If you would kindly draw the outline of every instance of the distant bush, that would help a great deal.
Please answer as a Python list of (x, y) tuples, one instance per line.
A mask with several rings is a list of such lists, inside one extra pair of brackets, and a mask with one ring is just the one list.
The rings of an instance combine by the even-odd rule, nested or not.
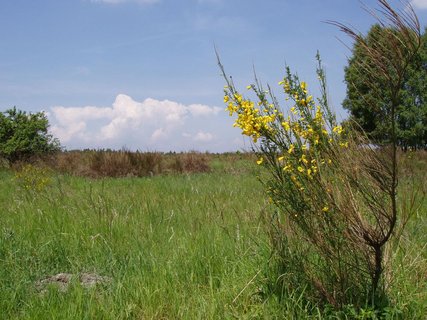
[(59, 141), (48, 133), (49, 122), (44, 112), (33, 113), (29, 113), (19, 110), (15, 107), (0, 113), (0, 156), (11, 162), (26, 160), (33, 156), (49, 153), (60, 149)]
[(211, 170), (209, 165), (207, 156), (197, 153), (193, 152), (191, 153), (187, 153), (176, 156), (171, 166), (175, 172), (183, 173), (188, 172), (207, 172)]
[(37, 193), (39, 193), (47, 189), (52, 183), (51, 172), (46, 168), (41, 167), (30, 164), (26, 164), (16, 170), (15, 175), (15, 179), (18, 185), (21, 189), (23, 191)]
[(52, 156), (46, 157), (41, 160), (54, 170), (79, 176), (84, 176), (93, 178), (110, 177), (140, 177), (164, 174), (199, 173), (211, 171), (210, 164), (213, 155), (199, 153), (195, 152), (172, 154), (168, 154), (157, 152), (146, 152), (123, 150), (116, 151), (110, 150), (85, 150), (81, 151), (71, 151), (59, 152)]

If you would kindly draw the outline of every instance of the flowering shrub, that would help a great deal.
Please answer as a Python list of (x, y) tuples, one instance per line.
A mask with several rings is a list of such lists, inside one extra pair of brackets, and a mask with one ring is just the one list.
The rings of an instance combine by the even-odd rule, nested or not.
[[(349, 147), (342, 126), (336, 124), (335, 119), (326, 104), (316, 105), (312, 96), (308, 94), (307, 84), (298, 80), (297, 76), (291, 76), (289, 69), (287, 77), (279, 83), (283, 88), (287, 100), (293, 101), (293, 105), (290, 109), (290, 114), (286, 118), (273, 95), (271, 104), (265, 96), (270, 93), (252, 84), (246, 88), (254, 90), (259, 100), (256, 106), (251, 100), (245, 99), (237, 92), (233, 86), (226, 86), (224, 100), (228, 104), (227, 109), (231, 115), (238, 114), (234, 126), (242, 129), (242, 134), (250, 136), (255, 144), (261, 137), (263, 141), (260, 147), (261, 155), (257, 163), (262, 164), (266, 161), (277, 169), (282, 169), (282, 175), (290, 180), (300, 191), (304, 191), (303, 180), (312, 180), (322, 167), (331, 164), (330, 151), (337, 146), (344, 148)], [(318, 69), (319, 79), (324, 79), (322, 69)]]
[(47, 169), (43, 168), (36, 167), (30, 164), (25, 164), (20, 170), (16, 172), (14, 178), (18, 183), (19, 187), (25, 191), (39, 193), (44, 191), (52, 184), (52, 180)]
[[(269, 198), (280, 210), (282, 214), (272, 229), (273, 242), (290, 274), (294, 274), (294, 283), (286, 276), (287, 285), (291, 287), (303, 283), (308, 284), (307, 293), (335, 305), (350, 302), (356, 296), (366, 297), (369, 277), (361, 284), (359, 275), (349, 269), (355, 262), (350, 260), (362, 258), (355, 251), (359, 239), (353, 239), (344, 235), (348, 228), (345, 209), (337, 198), (336, 187), (342, 185), (349, 177), (339, 155), (350, 152), (354, 149), (349, 133), (337, 124), (334, 116), (329, 107), (325, 90), (317, 104), (309, 91), (307, 83), (300, 80), (287, 69), (286, 77), (279, 83), (285, 95), (285, 100), (291, 103), (288, 114), (284, 113), (271, 89), (264, 90), (258, 81), (246, 88), (255, 93), (258, 103), (246, 98), (228, 81), (225, 91), (224, 101), (231, 116), (237, 115), (234, 126), (240, 128), (243, 134), (251, 138), (259, 158), (257, 163), (267, 169), (271, 177), (265, 183)], [(326, 88), (325, 76), (318, 56), (319, 64), (317, 72), (322, 88)], [(284, 257), (284, 252), (291, 253), (292, 257)], [(358, 271), (363, 268), (356, 262)], [(369, 276), (368, 266), (364, 266)]]
[[(383, 121), (389, 121), (391, 145), (378, 150), (374, 148), (364, 134), (352, 129), (350, 124), (345, 129), (337, 123), (328, 103), (325, 76), (318, 54), (317, 74), (320, 81), (321, 97), (316, 101), (309, 92), (307, 83), (302, 81), (287, 68), (285, 77), (279, 83), (285, 95), (284, 100), (290, 103), (289, 110), (286, 115), (269, 86), (266, 91), (257, 80), (246, 88), (256, 93), (256, 103), (239, 92), (225, 74), (223, 66), (219, 64), (226, 82), (224, 99), (230, 116), (236, 116), (234, 126), (240, 128), (243, 134), (251, 138), (259, 158), (257, 163), (265, 168), (269, 174), (260, 179), (266, 186), (269, 198), (279, 210), (270, 223), (273, 246), (277, 253), (279, 269), (278, 285), (282, 293), (284, 287), (292, 291), (303, 286), (305, 297), (310, 301), (327, 303), (337, 308), (350, 304), (361, 307), (368, 303), (376, 308), (386, 302), (386, 284), (383, 275), (386, 268), (384, 253), (398, 221), (397, 216), (397, 196), (396, 109), (399, 105), (401, 87), (408, 64), (420, 46), (420, 34), (418, 21), (413, 11), (401, 15), (392, 9), (386, 0), (378, 0), (385, 18), (378, 22), (390, 25), (390, 41), (383, 47), (373, 48), (362, 42), (368, 56), (379, 64), (389, 82), (385, 90), (389, 90), (393, 99), (388, 107), (390, 117)], [(362, 37), (342, 24), (332, 22), (353, 38), (363, 41)], [(373, 84), (379, 74), (361, 65), (360, 70), (367, 72)], [(385, 57), (394, 57), (392, 61)]]

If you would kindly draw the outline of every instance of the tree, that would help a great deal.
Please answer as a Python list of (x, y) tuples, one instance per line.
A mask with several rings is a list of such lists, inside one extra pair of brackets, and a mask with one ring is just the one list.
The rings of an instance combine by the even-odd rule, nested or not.
[[(366, 36), (355, 42), (353, 49), (353, 56), (349, 59), (349, 63), (345, 70), (345, 81), (347, 85), (347, 95), (342, 106), (350, 112), (350, 121), (355, 120), (374, 142), (382, 144), (391, 142), (390, 131), (390, 110), (391, 98), (390, 91), (385, 89), (389, 80), (384, 76), (385, 70), (381, 70), (383, 65), (374, 61), (364, 45), (368, 45), (373, 51), (380, 52), (387, 47), (391, 34), (396, 34), (396, 31), (377, 24), (372, 27)], [(427, 148), (427, 28), (422, 37), (422, 45), (418, 53), (413, 56), (410, 62), (406, 73), (402, 82), (400, 98), (396, 112), (396, 125), (397, 143), (402, 149), (413, 148)], [(372, 83), (372, 74), (377, 74), (376, 81)], [(388, 52), (383, 52), (383, 56), (387, 57)], [(394, 72), (388, 69), (389, 74)], [(392, 62), (393, 57), (389, 57)], [(393, 68), (391, 63), (389, 68)]]
[(32, 156), (44, 154), (55, 151), (60, 150), (60, 142), (47, 132), (49, 125), (48, 120), (44, 112), (33, 113), (29, 113), (19, 110), (15, 107), (4, 112), (0, 112), (0, 155), (10, 161), (15, 162), (21, 160), (25, 160)]
[(398, 136), (401, 140), (401, 144), (404, 149), (408, 147), (417, 148), (427, 148), (427, 28), (422, 37), (422, 43), (419, 54), (416, 55), (412, 64), (410, 64), (404, 87), (402, 91), (402, 102), (398, 111)]

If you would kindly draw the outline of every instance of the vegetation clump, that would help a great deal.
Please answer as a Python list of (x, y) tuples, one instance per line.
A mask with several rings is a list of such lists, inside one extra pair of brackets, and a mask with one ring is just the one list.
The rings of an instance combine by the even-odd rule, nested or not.
[(49, 125), (45, 112), (29, 113), (19, 110), (15, 107), (0, 113), (0, 156), (11, 162), (24, 161), (32, 157), (54, 152), (60, 150), (60, 144), (58, 140), (54, 138), (48, 131)]
[(398, 132), (397, 123), (399, 119), (397, 110), (401, 102), (401, 88), (410, 63), (418, 51), (421, 43), (419, 23), (414, 12), (397, 13), (385, 0), (378, 0), (383, 19), (378, 22), (386, 27), (387, 42), (375, 42), (375, 46), (365, 41), (363, 37), (343, 24), (331, 22), (358, 42), (371, 64), (359, 63), (360, 72), (365, 72), (371, 83), (377, 84), (378, 79), (387, 79), (382, 88), (391, 99), (383, 101), (386, 111), (384, 135), (388, 137), (389, 145), (380, 149), (376, 148), (362, 130), (354, 130), (357, 124), (344, 127), (338, 124), (329, 105), (325, 75), (318, 55), (317, 75), (320, 80), (321, 96), (317, 101), (309, 92), (307, 83), (302, 81), (287, 68), (286, 76), (279, 84), (291, 106), (286, 115), (271, 88), (264, 89), (258, 80), (246, 88), (254, 92), (258, 103), (244, 97), (225, 74), (223, 66), (219, 63), (226, 81), (224, 101), (231, 116), (236, 115), (235, 126), (241, 129), (243, 134), (250, 137), (259, 156), (257, 163), (265, 168), (270, 175), (261, 178), (267, 189), (269, 197), (278, 210), (271, 222), (272, 243), (279, 259), (280, 271), (280, 289), (290, 293), (303, 286), (304, 298), (313, 303), (325, 303), (340, 309), (350, 304), (358, 308), (366, 307), (379, 308), (387, 305), (387, 281), (383, 274), (388, 273), (385, 253), (398, 224), (405, 223), (406, 212), (402, 213), (402, 220), (398, 220), (397, 197), (398, 174), (397, 161)]

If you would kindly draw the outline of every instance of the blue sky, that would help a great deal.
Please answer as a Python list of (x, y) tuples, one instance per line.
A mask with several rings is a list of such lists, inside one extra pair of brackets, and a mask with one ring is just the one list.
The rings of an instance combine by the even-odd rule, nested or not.
[[(374, 21), (362, 8), (359, 0), (268, 0), (258, 1), (224, 0), (2, 0), (0, 4), (0, 111), (14, 106), (27, 111), (35, 112), (43, 110), (48, 113), (52, 131), (67, 149), (86, 148), (127, 148), (140, 150), (177, 151), (197, 150), (218, 152), (248, 149), (250, 145), (233, 126), (222, 102), (224, 81), (220, 76), (213, 45), (217, 47), (226, 70), (233, 78), (237, 86), (243, 89), (253, 81), (253, 64), (262, 83), (271, 83), (280, 97), (280, 88), (275, 84), (282, 79), (285, 63), (293, 69), (316, 90), (317, 84), (314, 72), (316, 50), (320, 50), (327, 72), (330, 95), (337, 113), (344, 118), (346, 114), (340, 106), (345, 95), (344, 74), (343, 70), (350, 52), (336, 37), (352, 45), (337, 29), (321, 21), (334, 20), (350, 24), (365, 33)], [(427, 21), (427, 0), (414, 0), (413, 4), (424, 28)], [(365, 0), (366, 5), (375, 7), (376, 0)]]

